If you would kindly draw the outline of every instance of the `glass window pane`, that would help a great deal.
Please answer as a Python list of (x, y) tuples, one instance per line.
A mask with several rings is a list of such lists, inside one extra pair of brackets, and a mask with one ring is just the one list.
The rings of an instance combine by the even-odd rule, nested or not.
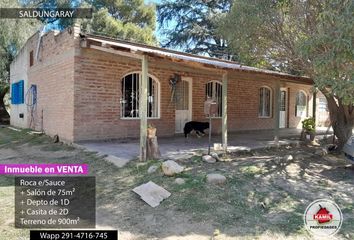
[(271, 108), (271, 90), (265, 87), (261, 87), (259, 93), (259, 116), (264, 117), (268, 117), (270, 116)]
[(183, 81), (183, 80), (177, 83), (175, 92), (177, 101), (176, 102), (176, 110), (188, 110), (189, 108), (189, 82), (187, 81)]
[(299, 91), (296, 95), (296, 102), (295, 109), (295, 113), (297, 117), (306, 117), (307, 113), (307, 97), (303, 91)]
[(212, 81), (205, 84), (205, 100), (207, 100), (207, 98), (211, 98), (217, 103), (218, 109), (217, 114), (214, 114), (213, 117), (221, 117), (222, 115), (222, 85), (221, 83), (216, 81)]
[[(140, 85), (139, 83), (141, 75), (138, 73), (133, 73), (135, 74), (130, 74), (126, 76), (122, 79), (121, 86), (121, 116), (127, 118), (139, 118), (139, 93)], [(147, 102), (147, 117), (158, 117), (159, 107), (159, 102), (158, 95), (159, 87), (158, 82), (153, 79), (149, 77), (148, 91)]]

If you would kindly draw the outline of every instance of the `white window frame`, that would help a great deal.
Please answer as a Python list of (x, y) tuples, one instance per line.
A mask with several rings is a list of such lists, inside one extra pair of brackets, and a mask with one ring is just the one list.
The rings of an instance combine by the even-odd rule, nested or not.
[[(223, 85), (221, 81), (215, 80), (214, 80), (207, 82), (205, 85), (205, 91), (209, 84), (212, 84), (212, 94), (211, 98), (216, 101), (219, 107), (218, 110), (218, 115), (216, 116), (212, 116), (212, 118), (222, 118), (222, 89)], [(218, 84), (221, 87), (220, 96), (217, 96), (216, 87)], [(205, 92), (205, 101), (209, 97)]]
[[(121, 95), (120, 98), (120, 119), (125, 120), (139, 120), (140, 118), (140, 116), (134, 117), (128, 117), (124, 116), (124, 105), (123, 105), (125, 100), (123, 97), (123, 93), (122, 91), (124, 87), (123, 82), (126, 77), (130, 75), (137, 74), (138, 74), (139, 78), (138, 82), (139, 81), (140, 83), (140, 80), (142, 73), (141, 71), (133, 71), (135, 72), (130, 72), (124, 75), (120, 80), (121, 86), (119, 90)], [(157, 87), (157, 98), (158, 96), (157, 103), (157, 116), (149, 117), (146, 118), (151, 119), (160, 119), (161, 99), (161, 95), (160, 82), (155, 76), (148, 74), (148, 78), (151, 78), (154, 83), (155, 81), (155, 83)], [(139, 86), (139, 90), (140, 92), (140, 87)], [(139, 92), (138, 92), (139, 95), (141, 93)]]
[[(309, 116), (308, 115), (308, 97), (307, 93), (303, 90), (299, 90), (299, 92), (298, 90), (295, 96), (295, 117), (299, 117), (300, 118)], [(305, 97), (305, 116), (298, 115), (298, 106), (302, 106), (303, 105), (298, 105), (298, 95), (301, 93), (303, 93)]]
[[(271, 87), (267, 86), (261, 86), (258, 90), (258, 117), (261, 118), (270, 118), (272, 117), (273, 109), (273, 91)], [(260, 92), (262, 88), (268, 89), (270, 94), (269, 95), (269, 115), (263, 115), (265, 112), (264, 106), (265, 108), (264, 102), (264, 98), (263, 100), (262, 109), (262, 113), (260, 113), (261, 99)], [(265, 96), (264, 94), (263, 97)]]

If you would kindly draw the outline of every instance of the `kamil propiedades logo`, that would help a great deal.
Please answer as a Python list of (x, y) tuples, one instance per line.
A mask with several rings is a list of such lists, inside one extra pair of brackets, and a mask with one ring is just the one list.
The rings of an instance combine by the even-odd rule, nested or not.
[(318, 236), (323, 236), (325, 237), (332, 236), (339, 231), (343, 221), (342, 213), (340, 209), (337, 204), (330, 200), (326, 199), (319, 199), (309, 204), (304, 214), (304, 223), (308, 231), (312, 234)]
[(314, 220), (317, 220), (318, 223), (321, 224), (329, 222), (333, 219), (333, 215), (331, 214), (330, 213), (327, 209), (323, 207), (319, 204), (317, 205), (319, 205), (319, 209), (317, 213), (313, 215)]

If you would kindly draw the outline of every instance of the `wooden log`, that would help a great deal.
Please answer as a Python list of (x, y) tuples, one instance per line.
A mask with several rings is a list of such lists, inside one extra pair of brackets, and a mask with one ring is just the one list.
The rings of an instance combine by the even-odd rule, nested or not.
[(157, 138), (156, 136), (152, 137), (148, 137), (147, 140), (147, 159), (159, 159), (161, 158), (161, 154), (159, 148)]

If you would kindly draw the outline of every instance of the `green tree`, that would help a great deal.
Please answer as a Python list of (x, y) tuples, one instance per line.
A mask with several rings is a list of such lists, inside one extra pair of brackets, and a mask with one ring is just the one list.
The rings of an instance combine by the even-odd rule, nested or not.
[[(0, 7), (13, 8), (27, 7), (50, 8), (89, 7), (93, 7), (94, 11), (93, 18), (89, 20), (81, 20), (85, 29), (91, 32), (106, 35), (117, 38), (122, 38), (150, 44), (156, 44), (156, 40), (154, 34), (156, 17), (155, 14), (155, 6), (151, 4), (145, 4), (143, 0), (80, 0), (76, 1), (62, 0), (49, 0), (45, 1), (39, 0), (24, 0), (22, 1), (0, 0)], [(8, 122), (9, 116), (5, 108), (4, 97), (9, 90), (10, 69), (10, 65), (16, 55), (28, 38), (38, 30), (41, 24), (49, 24), (47, 29), (54, 28), (62, 29), (72, 25), (76, 21), (72, 19), (0, 19), (0, 122), (4, 121)]]
[[(31, 19), (0, 19), (0, 123), (8, 122), (9, 118), (9, 114), (6, 110), (4, 102), (4, 97), (9, 90), (10, 70), (10, 65), (14, 58), (22, 47), (25, 42), (39, 27), (39, 22), (35, 20)], [(0, 0), (0, 7), (21, 7), (17, 2), (8, 0)]]
[(352, 134), (352, 130), (354, 126), (354, 68), (353, 64), (354, 54), (353, 46), (354, 32), (354, 4), (352, 0), (311, 0), (303, 1), (281, 0), (270, 1), (256, 0), (235, 0), (231, 11), (223, 20), (218, 31), (229, 41), (231, 49), (239, 54), (242, 62), (288, 72), (293, 74), (306, 75), (312, 78), (316, 86), (327, 98), (331, 122), (339, 144), (340, 150)]
[(100, 34), (116, 38), (121, 38), (149, 44), (156, 44), (156, 39), (154, 33), (155, 29), (156, 15), (155, 4), (148, 4), (144, 3), (144, 0), (129, 0), (125, 1), (119, 0), (88, 0), (81, 6), (92, 6), (94, 10), (93, 17), (91, 20), (84, 20), (82, 21), (84, 29), (89, 32)]
[(161, 43), (163, 47), (175, 48), (179, 48), (187, 52), (195, 54), (207, 54), (214, 57), (218, 57), (231, 58), (227, 46), (227, 41), (216, 32), (218, 25), (218, 23), (222, 16), (230, 10), (232, 0), (215, 0), (211, 1), (193, 0), (182, 0), (178, 1), (172, 0), (163, 0), (158, 6), (158, 16), (159, 28), (161, 29), (165, 39)]
[[(76, 1), (68, 0), (21, 0), (20, 2), (22, 7), (31, 8), (47, 8), (51, 9), (64, 8), (73, 8), (80, 7), (82, 4), (82, 0), (74, 0)], [(44, 24), (49, 24), (48, 26), (53, 29), (55, 28), (59, 30), (62, 30), (68, 27), (73, 25), (75, 21), (75, 19), (69, 18), (39, 18), (38, 20)]]
[(93, 15), (92, 19), (69, 19), (65, 18), (53, 19), (39, 19), (44, 23), (52, 23), (48, 25), (48, 29), (52, 29), (55, 28), (61, 30), (73, 25), (76, 22), (80, 22), (84, 31), (91, 33), (99, 34), (115, 38), (120, 38), (155, 45), (156, 43), (156, 39), (154, 34), (156, 22), (156, 10), (154, 4), (148, 4), (144, 3), (144, 0), (78, 0), (74, 1), (68, 0), (23, 0), (24, 5), (27, 7), (52, 8), (93, 8)]

